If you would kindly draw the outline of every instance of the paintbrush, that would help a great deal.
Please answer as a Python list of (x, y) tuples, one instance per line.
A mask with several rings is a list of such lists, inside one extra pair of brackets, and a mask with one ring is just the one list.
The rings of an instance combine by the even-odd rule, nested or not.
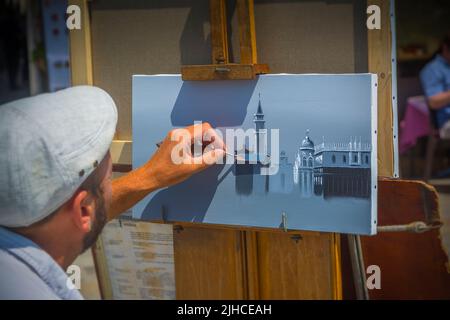
[[(244, 161), (245, 163), (245, 159), (240, 158), (239, 159), (237, 155), (230, 153), (225, 150), (223, 150), (225, 154), (226, 154), (233, 157), (235, 160), (240, 161)], [(156, 143), (156, 145), (158, 148), (162, 145), (163, 141), (159, 141), (161, 142)], [(204, 147), (203, 143), (201, 146)], [(199, 145), (199, 144), (197, 141), (196, 143)], [(213, 149), (214, 151), (214, 148)]]

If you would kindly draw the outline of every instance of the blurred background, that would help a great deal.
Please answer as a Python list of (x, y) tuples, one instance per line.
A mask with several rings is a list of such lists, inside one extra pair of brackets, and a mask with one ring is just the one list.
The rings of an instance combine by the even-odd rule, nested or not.
[(1, 85), (0, 98), (0, 104), (18, 98), (45, 92), (54, 91), (70, 86), (69, 46), (68, 33), (66, 26), (66, 15), (67, 1), (53, 0), (36, 0), (32, 1), (22, 0), (0, 0), (0, 81)]
[[(425, 102), (422, 98), (424, 94), (419, 76), (420, 72), (429, 61), (433, 59), (440, 48), (444, 35), (450, 31), (450, 1), (442, 0), (416, 1), (396, 0), (397, 35), (397, 56), (398, 60), (397, 71), (398, 103), (398, 111), (400, 142), (400, 169), (402, 178), (424, 178), (425, 174), (428, 136), (430, 132), (429, 124), (432, 120), (427, 113), (428, 109)], [(431, 174), (425, 178), (450, 176), (446, 171), (449, 167), (449, 149), (439, 147), (434, 151), (435, 155), (433, 160)], [(422, 111), (423, 116), (410, 116), (418, 111)]]

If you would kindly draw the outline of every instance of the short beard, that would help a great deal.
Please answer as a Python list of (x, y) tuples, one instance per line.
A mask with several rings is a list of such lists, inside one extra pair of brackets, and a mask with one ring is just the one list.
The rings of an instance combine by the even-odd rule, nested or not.
[(99, 195), (97, 202), (97, 209), (95, 215), (95, 219), (93, 223), (90, 231), (85, 236), (83, 240), (83, 247), (82, 252), (84, 252), (92, 246), (97, 240), (102, 231), (102, 230), (105, 225), (107, 221), (107, 216), (106, 211), (105, 202), (102, 195)]

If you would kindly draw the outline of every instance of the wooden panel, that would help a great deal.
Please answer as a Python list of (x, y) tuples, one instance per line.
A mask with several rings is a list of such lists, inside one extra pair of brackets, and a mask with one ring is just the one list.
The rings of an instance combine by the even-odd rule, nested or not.
[(227, 30), (226, 11), (225, 0), (209, 0), (210, 12), (211, 38), (212, 61), (210, 61), (214, 64), (219, 63), (228, 63), (229, 61), (228, 55), (227, 36)]
[(305, 235), (297, 242), (293, 239), (291, 235), (284, 234), (258, 233), (258, 259), (260, 299), (335, 299), (333, 291), (333, 276), (331, 250), (333, 243), (333, 234), (322, 234), (319, 236), (309, 235)]
[(342, 300), (343, 298), (342, 268), (341, 265), (341, 239), (340, 234), (335, 233), (331, 234), (330, 253), (331, 274), (332, 298), (336, 300)]
[(192, 227), (183, 227), (183, 231), (174, 231), (175, 270), (176, 280), (177, 299), (242, 299), (247, 298), (244, 281), (244, 267), (242, 235), (240, 231), (209, 229), (199, 229)]
[[(113, 165), (114, 164), (127, 164), (131, 165), (132, 161), (132, 141), (122, 140), (114, 140), (111, 145), (110, 150)], [(126, 170), (129, 171), (131, 170)]]
[(80, 7), (81, 19), (81, 30), (74, 29), (69, 31), (70, 54), (71, 76), (71, 85), (93, 85), (92, 68), (91, 41), (90, 19), (87, 0), (69, 0), (68, 5), (77, 5)]
[[(448, 258), (441, 242), (439, 228), (420, 234), (403, 232), (379, 233), (374, 237), (361, 237), (365, 265), (378, 265), (381, 270), (381, 290), (369, 290), (370, 299), (450, 299), (450, 269), (448, 269)], [(380, 198), (379, 205), (379, 226), (405, 224), (415, 221), (422, 221), (433, 224), (438, 223), (439, 215), (438, 197), (434, 188), (420, 181), (388, 180), (381, 180), (378, 185)]]
[(239, 25), (240, 53), (240, 63), (245, 64), (256, 64), (257, 62), (256, 37), (255, 33), (254, 10), (253, 0), (237, 0), (237, 12)]
[(250, 231), (243, 232), (244, 236), (245, 244), (245, 257), (246, 261), (245, 266), (245, 273), (244, 273), (246, 281), (247, 297), (248, 299), (257, 300), (261, 299), (260, 288), (259, 282), (260, 282), (259, 264), (258, 257), (258, 232)]
[(392, 43), (390, 23), (390, 0), (368, 0), (368, 5), (378, 5), (381, 10), (381, 30), (368, 30), (368, 58), (369, 72), (378, 74), (378, 172), (380, 176), (385, 176), (392, 177), (394, 173), (393, 134), (392, 92), (391, 43)]
[(257, 74), (269, 73), (269, 67), (265, 64), (248, 65), (244, 64), (223, 64), (217, 65), (199, 65), (183, 66), (181, 67), (182, 79), (186, 81), (193, 80), (246, 80), (255, 79)]

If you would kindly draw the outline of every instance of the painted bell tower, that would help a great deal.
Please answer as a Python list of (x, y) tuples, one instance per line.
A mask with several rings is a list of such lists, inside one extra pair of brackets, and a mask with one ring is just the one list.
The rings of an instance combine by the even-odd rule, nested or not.
[(259, 93), (259, 99), (257, 111), (254, 115), (255, 130), (256, 138), (256, 148), (257, 157), (258, 161), (266, 159), (267, 153), (267, 130), (265, 127), (264, 113), (263, 112), (261, 102), (261, 96)]

